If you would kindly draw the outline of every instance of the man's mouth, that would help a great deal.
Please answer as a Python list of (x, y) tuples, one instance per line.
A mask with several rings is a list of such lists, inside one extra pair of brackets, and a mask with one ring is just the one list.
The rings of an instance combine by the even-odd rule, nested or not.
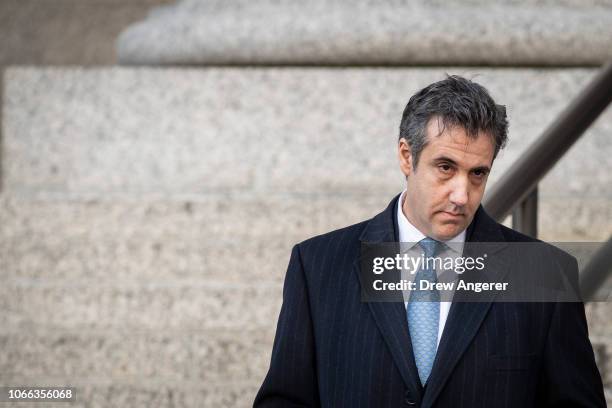
[(465, 215), (462, 213), (458, 213), (445, 211), (441, 211), (442, 214), (448, 216), (458, 218), (462, 217)]

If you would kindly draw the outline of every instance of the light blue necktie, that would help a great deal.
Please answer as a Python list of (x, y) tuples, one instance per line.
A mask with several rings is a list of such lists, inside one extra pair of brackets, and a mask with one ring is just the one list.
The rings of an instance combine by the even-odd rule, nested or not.
[[(436, 353), (439, 321), (440, 301), (440, 293), (436, 290), (419, 290), (419, 281), (437, 282), (436, 272), (432, 263), (431, 268), (425, 268), (426, 264), (416, 273), (415, 280), (417, 287), (411, 293), (407, 309), (407, 314), (409, 330), (416, 364), (421, 382), (424, 385), (429, 377), (434, 361)], [(434, 257), (441, 243), (428, 237), (422, 239), (419, 243), (424, 252), (424, 257)]]

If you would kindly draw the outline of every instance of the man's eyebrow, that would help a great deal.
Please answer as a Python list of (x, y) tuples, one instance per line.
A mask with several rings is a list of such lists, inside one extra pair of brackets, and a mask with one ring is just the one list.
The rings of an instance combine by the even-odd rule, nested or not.
[(457, 163), (452, 159), (448, 157), (444, 156), (440, 156), (433, 159), (433, 162), (437, 163), (444, 162), (457, 166)]
[[(442, 163), (442, 162), (450, 164), (456, 166), (454, 167), (459, 167), (456, 161), (448, 157), (444, 156), (440, 156), (433, 159), (434, 164), (435, 163)], [(481, 165), (483, 166), (478, 166), (471, 169), (469, 170), (472, 171), (479, 171), (490, 172), (490, 167), (486, 165)]]
[(482, 171), (488, 173), (489, 173), (491, 169), (490, 168), (489, 166), (479, 166), (472, 169), (470, 170), (473, 171)]

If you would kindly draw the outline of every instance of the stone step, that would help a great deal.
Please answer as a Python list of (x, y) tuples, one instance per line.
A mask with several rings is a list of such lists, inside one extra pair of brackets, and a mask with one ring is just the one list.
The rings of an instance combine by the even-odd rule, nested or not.
[(49, 283), (72, 280), (149, 282), (183, 279), (245, 283), (262, 280), (279, 282), (284, 276), (292, 246), (309, 237), (364, 220), (383, 210), (392, 197), (323, 197), (306, 199), (289, 196), (272, 196), (253, 198), (234, 196), (205, 197), (190, 201), (89, 201), (31, 200), (6, 197), (0, 199), (0, 275), (5, 280), (10, 278), (33, 279)]
[[(218, 282), (207, 280), (130, 281), (115, 280), (104, 282), (93, 280), (49, 282), (41, 279), (28, 281), (13, 279), (4, 279), (4, 284), (0, 289), (0, 305), (5, 312), (0, 318), (0, 324), (7, 327), (19, 327), (26, 330), (35, 327), (86, 328), (114, 328), (119, 327), (184, 329), (238, 327), (268, 327), (275, 321), (281, 302), (282, 286), (280, 282), (269, 282), (258, 280), (248, 280), (238, 283)], [(607, 324), (612, 307), (608, 302), (597, 301), (587, 304), (587, 317), (597, 339), (612, 338), (612, 328)], [(254, 303), (258, 307), (250, 308)]]
[[(33, 196), (43, 193), (74, 194), (96, 197), (151, 194), (169, 196), (233, 192), (266, 194), (273, 191), (301, 194), (393, 194), (403, 186), (395, 151), (400, 116), (409, 96), (422, 86), (444, 77), (446, 72), (474, 77), (489, 88), (494, 97), (509, 108), (510, 142), (496, 162), (489, 183), (494, 183), (585, 85), (596, 71), (585, 69), (494, 69), (474, 68), (448, 69), (433, 68), (413, 69), (242, 69), (220, 68), (203, 69), (49, 68), (12, 68), (5, 73), (4, 120), (4, 146), (2, 184), (6, 193)], [(601, 198), (612, 199), (612, 174), (604, 164), (612, 152), (609, 135), (612, 128), (612, 109), (608, 109), (543, 181), (540, 190), (543, 197)]]
[(6, 328), (19, 328), (25, 333), (34, 328), (54, 328), (113, 331), (119, 329), (189, 330), (234, 328), (235, 329), (272, 328), (275, 324), (281, 305), (282, 287), (280, 283), (255, 283), (233, 284), (209, 282), (186, 282), (132, 283), (118, 282), (113, 285), (91, 281), (75, 283), (69, 281), (52, 285), (36, 282), (28, 284), (5, 283), (0, 289), (0, 305), (3, 312), (0, 318), (0, 324)]
[[(32, 200), (5, 196), (0, 198), (0, 275), (3, 281), (11, 280), (52, 285), (74, 282), (131, 283), (202, 281), (245, 284), (262, 281), (279, 283), (283, 280), (292, 246), (309, 237), (364, 220), (383, 210), (393, 196), (335, 197), (302, 198), (287, 196), (268, 195), (264, 199), (233, 196), (200, 198), (192, 201), (145, 201), (141, 200), (89, 201)], [(541, 203), (540, 236), (551, 241), (571, 241), (577, 239), (603, 241), (612, 229), (612, 207), (607, 200), (589, 200), (587, 206), (581, 199), (547, 200)]]
[(79, 379), (91, 377), (94, 384), (97, 377), (119, 382), (140, 378), (146, 380), (167, 380), (170, 384), (185, 381), (219, 384), (237, 384), (263, 380), (269, 364), (274, 332), (266, 328), (257, 330), (241, 329), (182, 331), (159, 330), (151, 331), (119, 330), (98, 332), (94, 331), (80, 331), (44, 330), (27, 332), (4, 330), (0, 335), (0, 343), (5, 351), (0, 356), (0, 366), (3, 380), (26, 378), (43, 380), (56, 378)]
[(183, 0), (174, 5), (156, 9), (144, 20), (132, 25), (118, 38), (118, 58), (121, 63), (138, 65), (215, 64), (374, 65), (413, 65), (418, 64), (441, 65), (578, 65), (601, 64), (612, 57), (609, 41), (612, 36), (612, 9), (609, 1), (545, 1), (523, 0), (493, 4), (484, 0), (427, 1), (405, 2), (397, 0), (344, 2), (319, 0), (309, 2), (266, 0), (255, 3), (242, 0), (220, 1), (198, 0)]
[[(25, 331), (42, 328), (55, 329), (111, 330), (131, 328), (135, 330), (148, 329), (188, 330), (236, 328), (252, 329), (273, 327), (281, 305), (282, 285), (270, 283), (229, 284), (180, 282), (131, 284), (119, 283), (113, 285), (90, 282), (49, 285), (38, 283), (23, 284), (7, 283), (0, 288), (0, 305), (5, 312), (0, 318), (0, 324), (7, 328), (17, 328)], [(609, 343), (611, 347), (612, 329), (608, 323), (612, 305), (608, 302), (597, 301), (586, 304), (586, 313), (593, 339), (596, 343)]]

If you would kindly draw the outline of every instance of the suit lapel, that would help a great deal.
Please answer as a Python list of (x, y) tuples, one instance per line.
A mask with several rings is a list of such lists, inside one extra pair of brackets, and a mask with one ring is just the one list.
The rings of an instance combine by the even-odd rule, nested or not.
[[(438, 349), (423, 401), (423, 407), (427, 407), (433, 404), (448, 380), (452, 372), (476, 334), (491, 306), (494, 296), (488, 292), (482, 292), (475, 301), (474, 295), (464, 292), (455, 295)], [(501, 250), (505, 247), (504, 238), (496, 222), (489, 217), (480, 206), (475, 216), (472, 224), (466, 233), (467, 251), (463, 256), (480, 256), (477, 252), (483, 250), (489, 255)], [(508, 270), (508, 265), (497, 257), (489, 257), (486, 262), (486, 269), (481, 272), (472, 271), (461, 276), (460, 280), (467, 282), (502, 282)], [(475, 250), (473, 247), (476, 242), (486, 242), (483, 247)]]
[[(420, 382), (410, 339), (406, 314), (403, 301), (396, 302), (369, 302), (368, 305), (376, 323), (388, 347), (397, 368), (400, 373), (405, 384), (410, 389), (411, 393), (421, 399), (423, 391)], [(360, 241), (370, 243), (397, 242), (396, 217), (398, 195), (383, 212), (379, 214), (370, 221), (360, 237)], [(354, 262), (355, 273), (359, 276), (359, 259)]]

